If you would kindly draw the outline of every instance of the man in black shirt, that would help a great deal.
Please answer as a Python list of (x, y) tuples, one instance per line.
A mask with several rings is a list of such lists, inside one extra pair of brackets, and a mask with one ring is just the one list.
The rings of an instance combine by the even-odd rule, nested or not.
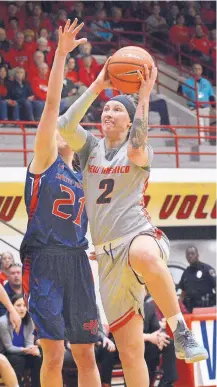
[(182, 291), (181, 298), (184, 304), (190, 313), (192, 312), (193, 308), (200, 307), (210, 307), (216, 305), (216, 295), (215, 291), (216, 285), (216, 274), (214, 268), (207, 264), (200, 261), (199, 258), (199, 254), (197, 249), (195, 246), (191, 246), (186, 249), (186, 258), (189, 264), (189, 265), (184, 272), (179, 283), (179, 287)]

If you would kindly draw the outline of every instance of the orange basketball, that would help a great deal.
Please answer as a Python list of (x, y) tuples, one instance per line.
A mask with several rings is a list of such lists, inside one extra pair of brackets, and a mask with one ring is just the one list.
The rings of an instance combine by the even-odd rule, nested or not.
[(143, 77), (145, 77), (144, 70), (144, 64), (147, 64), (148, 68), (150, 69), (154, 63), (153, 59), (149, 53), (145, 50), (139, 47), (133, 46), (127, 46), (116, 51), (111, 58), (108, 65), (108, 74), (113, 86), (122, 92), (128, 94), (136, 93), (139, 89), (141, 84), (140, 80), (138, 78), (137, 70), (141, 71)]

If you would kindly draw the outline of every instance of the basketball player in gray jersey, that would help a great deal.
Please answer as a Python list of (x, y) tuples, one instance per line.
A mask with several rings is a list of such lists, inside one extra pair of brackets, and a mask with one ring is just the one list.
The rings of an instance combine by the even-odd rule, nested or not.
[(151, 146), (147, 144), (148, 134), (148, 120), (149, 98), (157, 76), (157, 69), (153, 66), (150, 77), (147, 66), (145, 66), (145, 79), (138, 73), (141, 83), (137, 108), (129, 96), (122, 95), (113, 98), (105, 104), (102, 114), (102, 129), (105, 137), (100, 141), (91, 134), (87, 132), (78, 124), (89, 107), (102, 90), (111, 86), (107, 73), (107, 62), (96, 80), (90, 87), (69, 109), (59, 120), (58, 125), (61, 134), (74, 151), (78, 152), (83, 172), (84, 189), (86, 198), (86, 208), (89, 220), (91, 232), (99, 268), (100, 291), (105, 311), (118, 348), (128, 387), (149, 386), (148, 373), (144, 358), (143, 325), (141, 315), (143, 315), (144, 283), (167, 320), (173, 332), (177, 357), (183, 359), (187, 362), (194, 362), (208, 358), (207, 350), (196, 342), (192, 332), (188, 330), (180, 310), (173, 281), (166, 265), (169, 254), (169, 242), (166, 236), (152, 224), (144, 205), (143, 198), (149, 175), (153, 154)]

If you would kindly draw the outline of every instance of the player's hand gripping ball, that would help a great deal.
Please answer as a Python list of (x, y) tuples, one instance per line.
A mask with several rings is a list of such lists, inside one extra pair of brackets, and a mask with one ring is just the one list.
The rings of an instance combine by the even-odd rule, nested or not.
[(145, 63), (150, 71), (154, 65), (154, 61), (150, 54), (145, 50), (139, 47), (133, 46), (127, 46), (115, 52), (109, 61), (107, 69), (109, 77), (114, 88), (119, 90), (124, 93), (128, 94), (137, 93), (139, 90), (141, 85), (141, 81), (138, 76), (138, 71), (140, 71), (145, 80), (146, 75), (144, 69)]

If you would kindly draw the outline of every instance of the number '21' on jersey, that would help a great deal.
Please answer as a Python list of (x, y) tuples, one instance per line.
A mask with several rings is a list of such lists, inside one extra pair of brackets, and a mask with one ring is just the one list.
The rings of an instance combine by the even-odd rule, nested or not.
[(33, 174), (27, 171), (25, 190), (25, 201), (28, 218), (27, 230), (22, 243), (22, 248), (25, 247), (25, 249), (38, 248), (45, 246), (62, 245), (74, 248), (82, 248), (86, 249), (89, 245), (85, 237), (87, 229), (87, 217), (85, 209), (85, 201), (83, 192), (82, 179), (81, 174), (73, 171), (65, 164), (59, 155), (55, 161), (43, 174)]

